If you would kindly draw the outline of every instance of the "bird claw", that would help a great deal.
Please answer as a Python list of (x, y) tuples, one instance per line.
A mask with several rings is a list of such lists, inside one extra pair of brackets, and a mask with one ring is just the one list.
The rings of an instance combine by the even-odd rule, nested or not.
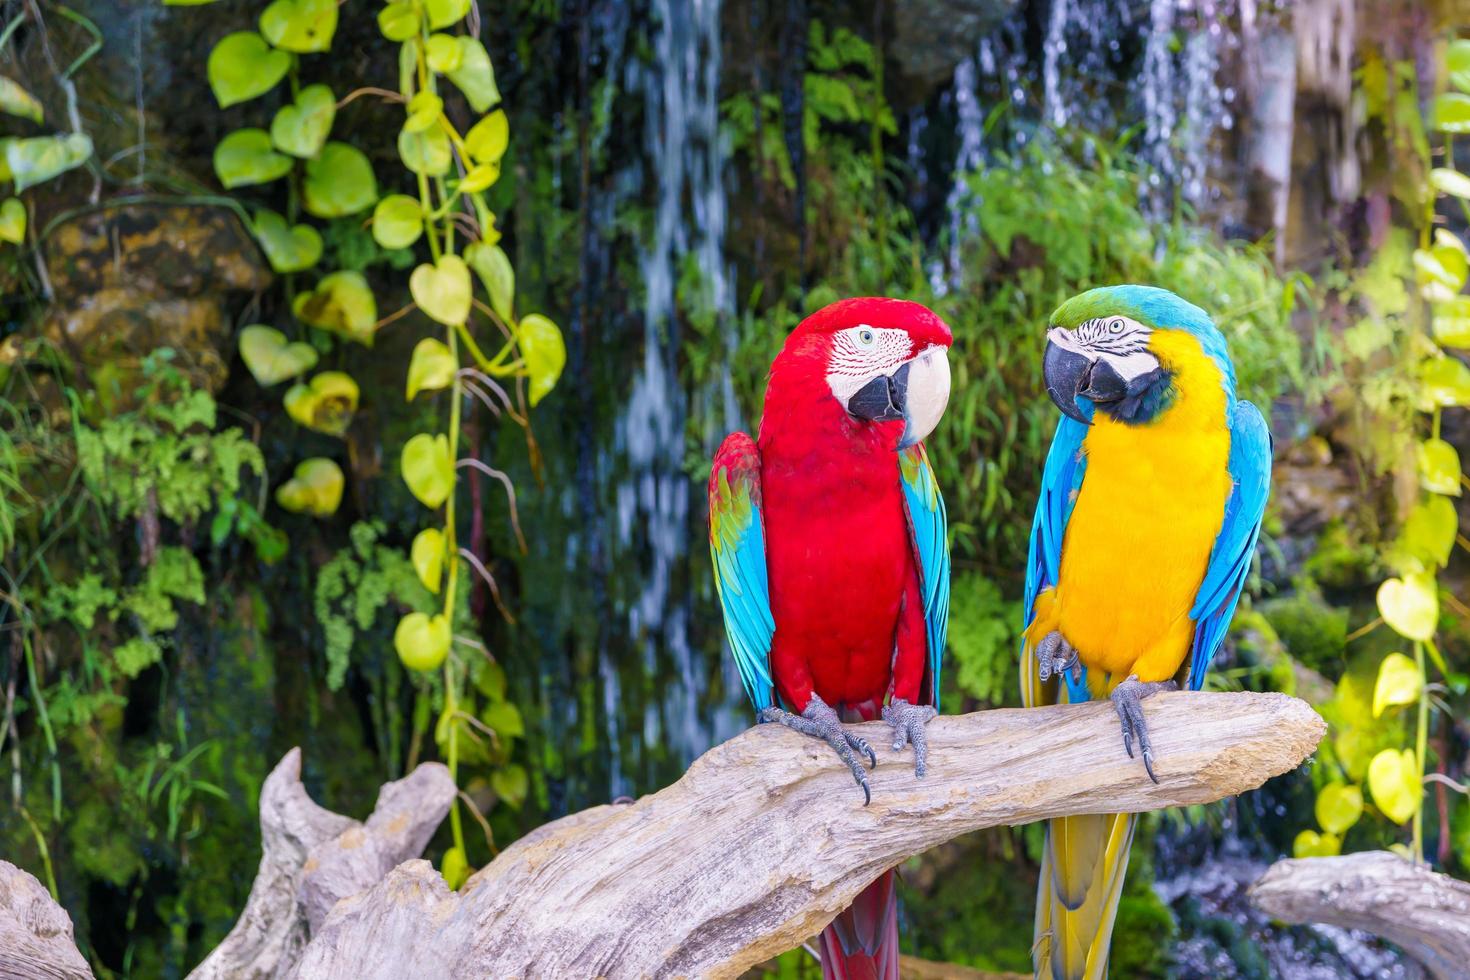
[(775, 722), (806, 735), (822, 739), (832, 748), (847, 767), (864, 793), (866, 807), (871, 801), (871, 793), (866, 774), (855, 752), (866, 756), (872, 769), (876, 767), (876, 754), (867, 740), (844, 729), (835, 711), (814, 693), (802, 713), (798, 715), (776, 707), (765, 708), (761, 713), (762, 720)]
[(1158, 781), (1153, 769), (1153, 749), (1141, 705), (1143, 699), (1156, 692), (1178, 690), (1178, 684), (1172, 680), (1157, 682), (1141, 682), (1133, 675), (1116, 686), (1110, 697), (1120, 719), (1125, 751), (1130, 758), (1134, 758), (1133, 743), (1136, 737), (1148, 777), (1157, 785)]
[(921, 778), (926, 775), (927, 751), (925, 727), (938, 713), (933, 706), (916, 706), (900, 698), (896, 698), (882, 708), (882, 719), (894, 729), (892, 751), (902, 751), (906, 743), (914, 746), (916, 777)]
[(1046, 635), (1036, 647), (1036, 656), (1040, 681), (1046, 682), (1054, 675), (1060, 678), (1063, 673), (1070, 673), (1073, 683), (1079, 682), (1081, 678), (1081, 664), (1076, 648), (1066, 639), (1060, 631), (1054, 630)]

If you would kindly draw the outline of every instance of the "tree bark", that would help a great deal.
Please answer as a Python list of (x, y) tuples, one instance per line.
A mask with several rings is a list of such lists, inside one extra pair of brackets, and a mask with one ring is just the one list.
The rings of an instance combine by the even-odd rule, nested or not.
[(10, 863), (0, 860), (0, 980), (91, 980), (95, 976), (75, 945), (71, 919), (35, 877)]
[[(511, 846), (455, 895), (426, 861), (408, 861), (368, 891), (336, 904), (310, 943), (294, 975), (305, 980), (369, 980), (381, 977), (732, 977), (816, 934), (876, 876), (911, 856), (973, 829), (1080, 813), (1146, 810), (1211, 801), (1247, 790), (1299, 764), (1314, 749), (1326, 726), (1306, 703), (1283, 695), (1182, 693), (1153, 696), (1145, 707), (1156, 751), (1159, 784), (1150, 783), (1139, 760), (1123, 755), (1116, 715), (1108, 704), (994, 711), (936, 719), (929, 727), (929, 776), (915, 779), (911, 752), (883, 753), (872, 781), (871, 807), (825, 745), (775, 725), (762, 725), (705, 753), (676, 784), (629, 805), (598, 807), (554, 822)], [(887, 745), (886, 725), (853, 726), (877, 745)]]
[(1374, 851), (1336, 857), (1282, 860), (1273, 865), (1249, 891), (1251, 902), (1268, 914), (1290, 924), (1323, 923), (1371, 932), (1397, 944), (1438, 978), (1464, 977), (1470, 968), (1470, 884), (1413, 864), (1387, 851)]

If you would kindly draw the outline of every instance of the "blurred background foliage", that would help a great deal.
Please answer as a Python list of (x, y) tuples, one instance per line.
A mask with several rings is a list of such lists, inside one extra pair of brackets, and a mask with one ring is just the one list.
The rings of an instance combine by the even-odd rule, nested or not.
[[(421, 189), (396, 137), (409, 115), (393, 32), (404, 5), (342, 4), (327, 49), (272, 37), (254, 0), (171, 6), (147, 0), (0, 3), (0, 76), (8, 186), (0, 210), (0, 489), (0, 768), (0, 854), (37, 874), (63, 902), (98, 976), (181, 977), (226, 933), (246, 896), (257, 859), (259, 781), (289, 746), (303, 745), (306, 787), (333, 810), (364, 815), (379, 785), (422, 759), (455, 756), (470, 833), (446, 824), (427, 855), (456, 876), (548, 818), (667, 784), (702, 750), (750, 724), (708, 579), (702, 495), (711, 450), (728, 430), (757, 425), (766, 365), (804, 314), (845, 294), (893, 294), (930, 304), (955, 328), (954, 397), (930, 447), (949, 506), (955, 573), (945, 711), (1017, 704), (1016, 633), (1029, 515), (1055, 413), (1039, 387), (1043, 323), (1060, 300), (1091, 285), (1137, 280), (1171, 288), (1212, 312), (1230, 340), (1244, 395), (1266, 409), (1276, 438), (1277, 482), (1259, 563), (1212, 686), (1290, 691), (1313, 702), (1333, 726), (1317, 763), (1233, 802), (1148, 816), (1118, 920), (1114, 976), (1413, 976), (1399, 952), (1361, 936), (1275, 926), (1245, 905), (1243, 890), (1275, 857), (1399, 845), (1462, 877), (1470, 873), (1470, 804), (1449, 783), (1466, 779), (1465, 551), (1458, 525), (1470, 314), (1463, 305), (1465, 208), (1452, 139), (1470, 128), (1470, 61), (1455, 40), (1470, 14), (1451, 2), (1159, 0), (723, 0), (478, 0), (442, 28), (485, 44), (509, 144), (462, 231), (502, 248), (520, 310), (543, 310), (565, 335), (565, 370), (545, 398), (404, 395), (405, 370), (426, 337), (458, 344), (410, 285), (414, 267), (437, 256), (393, 233), (376, 200)], [(986, 969), (1027, 970), (1039, 828), (1009, 828), (968, 836), (906, 863), (902, 885), (906, 950)], [(315, 158), (262, 160), (273, 182), (222, 187), (215, 147), (303, 99), (299, 81), (327, 85), (338, 100), (328, 129), (372, 170), (373, 199), (313, 208), (306, 194)], [(464, 586), (447, 602), (410, 554), (427, 512), (397, 471), (411, 436), (455, 431), (465, 459), (443, 531)], [(289, 364), (349, 376), (354, 392), (325, 414), (292, 411), (242, 349), (252, 324), (306, 345)], [(227, 35), (259, 29), (290, 56), (286, 82), (222, 108), (208, 55)], [(408, 670), (393, 642), (402, 616), (438, 610), (454, 625), (447, 668)], [(322, 272), (358, 275), (375, 300), (368, 347), (329, 317)], [(471, 331), (491, 352), (520, 334), (477, 275)], [(465, 134), (486, 111), (448, 74), (436, 112)], [(769, 967), (785, 976), (814, 975), (800, 950)], [(337, 470), (323, 485), (297, 465), (315, 458)], [(456, 219), (428, 208), (442, 242)]]

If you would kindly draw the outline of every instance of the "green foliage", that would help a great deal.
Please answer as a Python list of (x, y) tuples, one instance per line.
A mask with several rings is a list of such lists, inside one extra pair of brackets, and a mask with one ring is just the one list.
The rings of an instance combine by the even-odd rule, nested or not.
[(1291, 594), (1261, 602), (1258, 608), (1293, 658), (1316, 670), (1336, 674), (1341, 668), (1348, 630), (1349, 611), (1327, 604), (1312, 579), (1299, 581)]
[[(948, 671), (953, 672), (954, 684), (960, 694), (997, 706), (1018, 703), (1019, 679), (1017, 668), (1018, 630), (1022, 619), (1019, 601), (1004, 599), (998, 584), (978, 573), (962, 572), (954, 578), (950, 610)], [(945, 712), (960, 711), (961, 702), (944, 703)]]

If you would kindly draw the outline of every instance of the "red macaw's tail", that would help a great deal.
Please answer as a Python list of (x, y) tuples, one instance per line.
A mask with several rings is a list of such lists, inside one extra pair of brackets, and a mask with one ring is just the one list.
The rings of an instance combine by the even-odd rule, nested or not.
[(824, 980), (899, 980), (899, 944), (895, 871), (889, 870), (861, 892), (850, 907), (839, 914), (820, 936), (821, 961)]
[(1134, 813), (1059, 818), (1048, 821), (1047, 840), (1040, 871), (1034, 935), (1033, 960), (1037, 977), (1058, 980), (1102, 980), (1106, 979), (1111, 935), (1123, 886), (1136, 820)]

